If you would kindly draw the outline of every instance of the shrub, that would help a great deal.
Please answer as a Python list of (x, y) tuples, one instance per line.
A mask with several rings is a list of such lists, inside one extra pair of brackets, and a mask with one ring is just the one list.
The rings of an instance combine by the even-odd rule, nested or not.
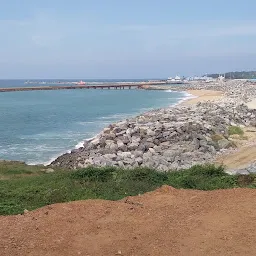
[(237, 176), (231, 176), (225, 173), (223, 166), (205, 165), (195, 165), (189, 169), (178, 172), (170, 173), (169, 176), (168, 185), (178, 188), (193, 189), (205, 190), (222, 189), (235, 187), (237, 183)]
[(93, 167), (87, 167), (89, 168), (79, 170), (71, 174), (72, 178), (77, 179), (81, 179), (85, 181), (92, 182), (106, 182), (110, 180), (113, 176), (113, 172), (115, 172), (116, 168), (112, 167), (97, 168)]
[(168, 175), (165, 173), (157, 172), (154, 170), (147, 168), (134, 168), (136, 169), (129, 170), (127, 171), (126, 169), (127, 175), (126, 179), (128, 179), (132, 181), (140, 181), (149, 182), (155, 184), (162, 184), (168, 180)]

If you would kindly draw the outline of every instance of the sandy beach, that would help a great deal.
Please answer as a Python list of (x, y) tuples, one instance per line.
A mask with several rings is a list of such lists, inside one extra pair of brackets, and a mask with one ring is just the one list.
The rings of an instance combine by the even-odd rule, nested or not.
[(215, 101), (224, 98), (223, 92), (222, 91), (208, 90), (187, 90), (186, 92), (196, 97), (194, 98), (192, 98), (185, 101), (184, 102), (183, 104), (187, 105), (192, 104), (196, 104), (197, 102), (208, 101)]

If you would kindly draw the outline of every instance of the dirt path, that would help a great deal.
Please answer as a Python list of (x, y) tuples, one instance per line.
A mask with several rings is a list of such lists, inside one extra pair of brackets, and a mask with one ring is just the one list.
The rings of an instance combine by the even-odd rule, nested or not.
[(209, 192), (186, 190), (178, 190), (165, 186), (154, 192), (120, 201), (89, 200), (49, 206), (23, 215), (16, 216), (0, 217), (0, 256), (17, 256), (21, 255), (38, 256), (67, 256), (80, 255), (87, 256), (130, 255), (138, 256), (159, 255), (163, 256), (180, 255), (210, 256), (215, 255), (256, 255), (256, 210), (256, 190), (244, 189), (222, 190)]
[(218, 158), (217, 158), (216, 162), (222, 164), (228, 169), (240, 169), (248, 167), (248, 166), (256, 161), (256, 128), (254, 127), (246, 127), (248, 128), (244, 128), (244, 137), (247, 138), (243, 140), (239, 139), (234, 139), (234, 141), (238, 148), (233, 152), (231, 153), (225, 154)]
[(218, 159), (217, 162), (222, 163), (228, 169), (240, 169), (245, 168), (256, 161), (256, 145), (252, 145), (254, 146), (249, 146), (241, 148), (236, 152), (226, 155), (223, 156)]

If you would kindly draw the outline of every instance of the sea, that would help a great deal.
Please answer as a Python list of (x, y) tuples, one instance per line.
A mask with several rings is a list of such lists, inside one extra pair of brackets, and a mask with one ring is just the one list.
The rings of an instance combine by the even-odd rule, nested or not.
[[(103, 90), (87, 89), (85, 90), (67, 90), (45, 91), (29, 91), (0, 93), (0, 159), (24, 161), (28, 164), (48, 164), (62, 154), (83, 146), (83, 141), (93, 137), (110, 124), (117, 122), (150, 110), (177, 104), (190, 96), (184, 92), (174, 92), (169, 90), (163, 91), (157, 91), (130, 89), (121, 90), (107, 89)], [(80, 80), (30, 80), (28, 84), (25, 80), (0, 80), (0, 87), (43, 86), (64, 84)], [(141, 80), (89, 80), (83, 79), (89, 84), (94, 84), (114, 82), (135, 82)]]

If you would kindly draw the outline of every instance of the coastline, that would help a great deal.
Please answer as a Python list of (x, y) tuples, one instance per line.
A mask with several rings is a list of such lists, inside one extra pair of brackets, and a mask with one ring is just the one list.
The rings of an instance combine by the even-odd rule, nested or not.
[[(177, 103), (164, 107), (157, 108), (140, 113), (119, 121), (114, 121), (92, 137), (81, 141), (71, 149), (52, 157), (50, 160), (40, 165), (55, 167), (64, 167), (68, 169), (84, 168), (91, 165), (96, 166), (114, 166), (125, 168), (147, 167), (163, 171), (185, 169), (197, 164), (213, 163), (226, 165), (228, 169), (241, 168), (254, 163), (256, 159), (244, 157), (243, 165), (232, 164), (229, 160), (235, 153), (236, 158), (243, 157), (244, 152), (250, 152), (250, 148), (246, 149), (246, 144), (251, 143), (256, 147), (256, 139), (253, 143), (250, 138), (245, 143), (241, 143), (241, 138), (235, 140), (228, 135), (228, 127), (233, 126), (240, 126), (243, 130), (247, 127), (256, 127), (256, 110), (245, 107), (248, 103), (256, 101), (256, 87), (249, 84), (244, 81), (241, 87), (241, 82), (233, 80), (220, 84), (209, 84), (203, 83), (175, 86), (149, 88), (149, 90), (161, 90), (182, 93), (182, 97)], [(213, 141), (214, 136), (220, 137), (220, 141)], [(236, 149), (232, 149), (234, 143), (238, 145)]]
[[(147, 113), (152, 111), (156, 111), (160, 109), (170, 108), (175, 107), (189, 101), (201, 97), (189, 91), (181, 91), (181, 92), (184, 96), (183, 98), (178, 101), (178, 102), (171, 105), (167, 105), (166, 107), (155, 108), (149, 111), (144, 112), (135, 114), (130, 118), (136, 118), (137, 116), (147, 114)], [(84, 148), (84, 144), (85, 144), (97, 138), (100, 134), (100, 132), (96, 134), (93, 137), (87, 138), (77, 143), (74, 147), (52, 157), (47, 162), (41, 163), (42, 165), (46, 167), (51, 165), (51, 163), (55, 161), (57, 158), (63, 156), (61, 155), (69, 154), (73, 151)], [(166, 90), (164, 91), (169, 92), (174, 92), (176, 91)], [(125, 120), (123, 119), (122, 119), (116, 122), (121, 122)], [(114, 123), (113, 121), (112, 125)]]
[[(231, 151), (234, 146), (234, 142), (229, 135), (229, 126), (236, 126), (245, 127), (252, 126), (256, 126), (255, 120), (256, 110), (249, 110), (244, 103), (251, 101), (256, 95), (256, 87), (244, 82), (232, 80), (222, 84), (211, 84), (201, 83), (183, 86), (173, 86), (173, 89), (168, 86), (167, 90), (183, 92), (187, 96), (176, 104), (165, 108), (156, 109), (116, 123), (111, 124), (90, 141), (85, 141), (83, 148), (74, 150), (69, 154), (64, 154), (51, 163), (52, 167), (56, 166), (65, 167), (72, 169), (83, 168), (91, 165), (96, 166), (115, 166), (123, 168), (147, 167), (156, 169), (162, 171), (186, 169), (196, 164), (214, 163), (217, 158)], [(160, 90), (166, 90), (166, 87), (156, 87)]]

